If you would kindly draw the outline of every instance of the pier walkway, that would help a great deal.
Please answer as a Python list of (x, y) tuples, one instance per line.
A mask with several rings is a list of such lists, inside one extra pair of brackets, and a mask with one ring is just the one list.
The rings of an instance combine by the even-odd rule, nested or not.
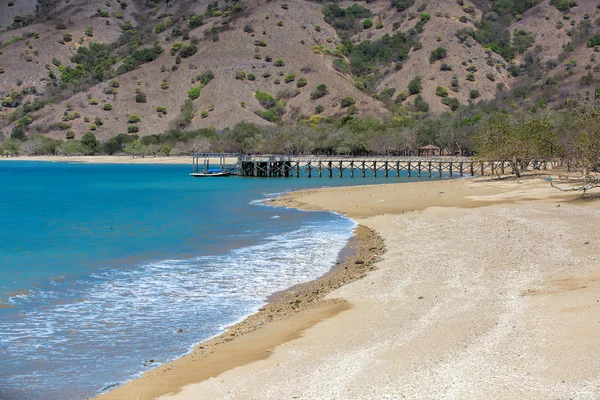
[[(513, 173), (510, 163), (503, 161), (480, 161), (468, 157), (452, 156), (437, 156), (389, 157), (383, 156), (361, 157), (329, 156), (293, 156), (271, 155), (242, 155), (230, 153), (198, 153), (193, 155), (193, 172), (198, 172), (201, 164), (207, 171), (212, 161), (223, 169), (234, 170), (239, 176), (250, 177), (331, 177), (335, 176), (364, 177), (368, 176), (380, 177), (400, 176), (404, 170), (408, 177), (437, 176), (493, 175)], [(546, 160), (530, 162), (526, 169), (552, 169), (556, 163)]]

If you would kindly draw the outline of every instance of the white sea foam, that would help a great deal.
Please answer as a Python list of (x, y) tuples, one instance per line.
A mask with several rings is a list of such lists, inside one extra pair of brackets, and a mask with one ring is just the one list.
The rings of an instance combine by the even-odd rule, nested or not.
[[(37, 387), (51, 399), (54, 387), (72, 387), (72, 398), (81, 398), (77, 389), (94, 385), (98, 390), (119, 380), (123, 376), (135, 377), (151, 366), (143, 360), (168, 361), (183, 354), (195, 343), (213, 336), (263, 305), (267, 296), (275, 292), (322, 275), (334, 265), (341, 250), (351, 235), (355, 223), (340, 216), (334, 220), (309, 222), (294, 231), (267, 236), (257, 244), (234, 249), (223, 255), (204, 256), (181, 260), (164, 260), (145, 264), (133, 269), (104, 269), (96, 272), (87, 279), (59, 282), (45, 290), (35, 291), (26, 296), (13, 296), (10, 301), (24, 307), (43, 298), (48, 306), (32, 307), (0, 327), (0, 359), (9, 355), (20, 358), (20, 362), (8, 377), (0, 374), (0, 387)], [(48, 365), (42, 377), (31, 372)], [(55, 392), (65, 399), (64, 392)]]

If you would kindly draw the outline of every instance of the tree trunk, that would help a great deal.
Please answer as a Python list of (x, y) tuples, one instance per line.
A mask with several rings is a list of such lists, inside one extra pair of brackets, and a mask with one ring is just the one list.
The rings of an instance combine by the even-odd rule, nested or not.
[(512, 168), (514, 173), (517, 178), (521, 178), (521, 174), (519, 168), (519, 162), (518, 162), (516, 157), (513, 157), (512, 160)]

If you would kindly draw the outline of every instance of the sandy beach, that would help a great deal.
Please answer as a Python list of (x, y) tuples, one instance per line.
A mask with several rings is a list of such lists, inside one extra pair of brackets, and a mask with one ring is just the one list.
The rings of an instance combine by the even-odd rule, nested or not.
[(333, 278), (323, 287), (318, 280), (304, 286), (305, 302), (296, 303), (294, 291), (288, 291), (283, 303), (289, 306), (269, 321), (270, 310), (246, 319), (247, 333), (237, 325), (217, 339), (217, 343), (203, 344), (189, 355), (149, 373), (101, 397), (108, 399), (323, 399), (384, 399), (388, 398), (453, 399), (596, 399), (600, 397), (600, 269), (598, 252), (600, 241), (600, 202), (596, 199), (576, 200), (577, 194), (558, 192), (540, 177), (511, 180), (468, 179), (312, 190), (292, 193), (277, 201), (278, 205), (308, 209), (331, 210), (345, 214), (361, 223), (362, 247), (332, 274)]
[(150, 157), (113, 156), (30, 156), (22, 156), (16, 157), (0, 158), (0, 161), (34, 161), (57, 162), (81, 163), (96, 164), (188, 164), (191, 166), (192, 160), (191, 156)]

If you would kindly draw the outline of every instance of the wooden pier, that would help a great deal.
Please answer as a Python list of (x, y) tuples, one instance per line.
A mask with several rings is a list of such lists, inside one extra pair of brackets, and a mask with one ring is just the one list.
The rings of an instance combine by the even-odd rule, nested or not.
[[(335, 177), (395, 177), (403, 176), (412, 177), (421, 177), (493, 175), (513, 173), (511, 165), (504, 161), (480, 161), (465, 157), (436, 156), (424, 157), (361, 157), (363, 158), (335, 156), (330, 157), (318, 156), (305, 157), (300, 156), (261, 155), (253, 156), (237, 155), (237, 162), (231, 167), (236, 170), (237, 175), (247, 177), (326, 177), (330, 178)], [(233, 154), (221, 154), (202, 153), (193, 155), (193, 161), (197, 172), (200, 159), (204, 160), (204, 164), (207, 169), (211, 158), (218, 157), (221, 167), (225, 168), (225, 159), (233, 160)], [(532, 169), (551, 169), (555, 163), (543, 160), (533, 162), (528, 166)]]

